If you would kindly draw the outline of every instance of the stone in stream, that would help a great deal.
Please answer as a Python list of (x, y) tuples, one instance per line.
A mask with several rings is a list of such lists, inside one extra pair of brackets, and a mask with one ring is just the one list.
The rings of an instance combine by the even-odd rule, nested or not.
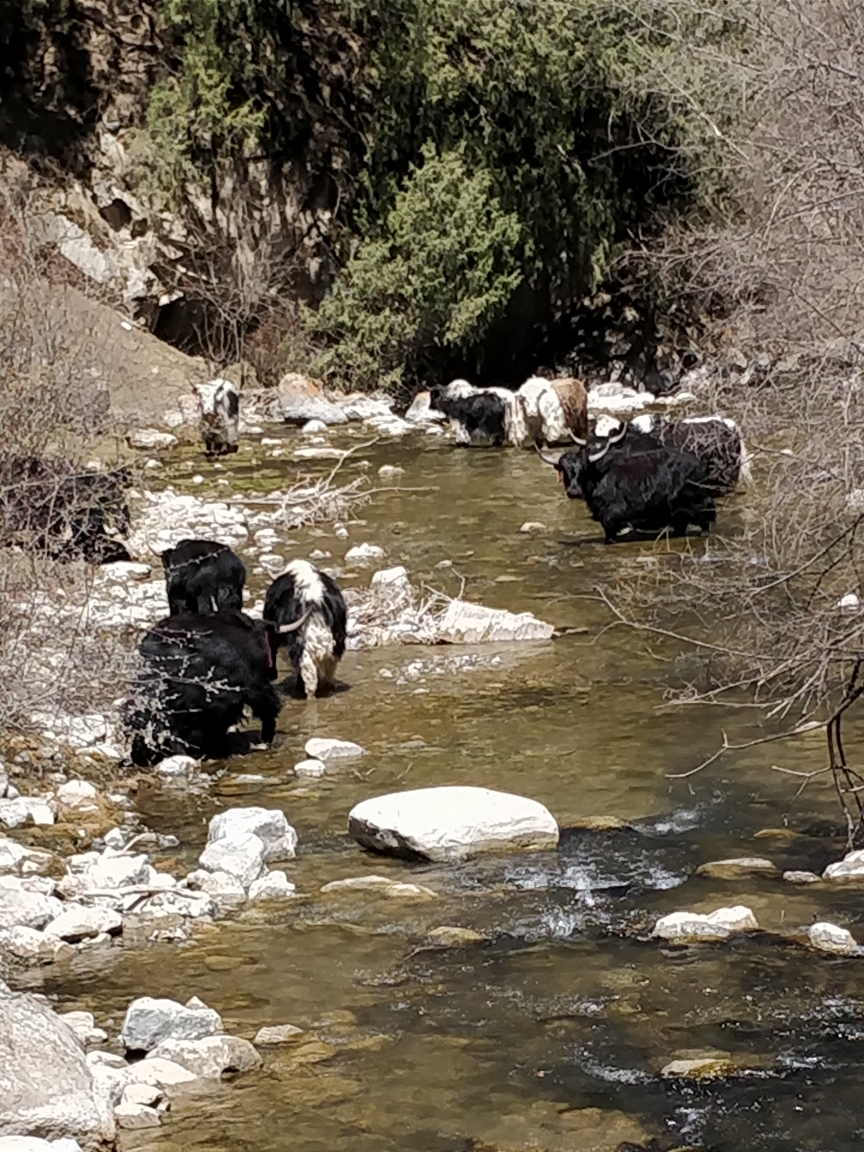
[(199, 1079), (195, 1074), (176, 1062), (160, 1057), (143, 1059), (129, 1065), (125, 1074), (124, 1090), (126, 1085), (133, 1083), (145, 1084), (161, 1088), (176, 1088), (193, 1083)]
[(437, 898), (437, 893), (433, 890), (423, 886), (396, 880), (378, 875), (370, 875), (348, 878), (330, 882), (322, 886), (320, 890), (322, 894), (335, 893), (346, 891), (372, 891), (389, 898), (419, 898), (424, 899)]
[(10, 928), (0, 929), (0, 957), (23, 962), (35, 962), (49, 963), (75, 955), (70, 945), (52, 935), (23, 925), (17, 925)]
[(466, 786), (444, 786), (406, 791), (365, 800), (353, 808), (349, 814), (348, 827), (350, 835), (364, 847), (391, 855), (440, 861), (462, 859), (486, 852), (521, 850), (531, 851), (548, 850), (557, 846), (559, 835), (557, 823), (545, 807), (534, 800), (485, 788)]
[(74, 1032), (83, 1047), (107, 1042), (108, 1036), (105, 1031), (95, 1026), (95, 1019), (92, 1013), (84, 1011), (71, 1011), (59, 1014), (59, 1018)]
[(87, 907), (79, 904), (67, 903), (60, 914), (48, 923), (44, 930), (48, 934), (73, 943), (105, 933), (113, 934), (122, 931), (122, 916), (112, 909)]
[(223, 1033), (223, 1025), (220, 1015), (193, 997), (185, 1006), (167, 998), (142, 997), (135, 1000), (128, 1006), (119, 1039), (127, 1051), (150, 1051), (164, 1040), (171, 1039), (193, 1040)]
[(191, 890), (204, 892), (219, 904), (241, 903), (246, 897), (246, 892), (243, 886), (235, 876), (223, 871), (215, 871), (211, 872), (204, 869), (199, 869), (192, 872), (186, 877), (184, 884)]
[(324, 761), (335, 759), (355, 757), (367, 754), (367, 750), (353, 742), (339, 739), (327, 738), (311, 738), (305, 743), (304, 750), (308, 758)]
[(82, 1047), (72, 1031), (45, 1002), (31, 995), (11, 993), (3, 986), (0, 990), (0, 1136), (29, 1135), (77, 1140), (86, 1152), (113, 1145), (115, 1130), (114, 1119), (107, 1101), (98, 1093)]
[(153, 771), (167, 777), (184, 777), (194, 774), (200, 762), (191, 756), (178, 754), (163, 759), (154, 766)]
[(231, 875), (246, 889), (252, 883), (263, 873), (266, 849), (262, 840), (256, 834), (250, 833), (234, 838), (226, 838), (209, 843), (198, 858), (202, 868)]
[(178, 444), (178, 438), (171, 434), (153, 429), (136, 429), (129, 433), (126, 438), (128, 445), (132, 448), (147, 450), (154, 450), (171, 448)]
[(114, 1113), (117, 1124), (122, 1130), (138, 1130), (157, 1127), (161, 1124), (161, 1115), (155, 1108), (124, 1099), (115, 1108)]
[(721, 908), (708, 915), (685, 911), (673, 913), (660, 918), (655, 925), (652, 935), (669, 941), (690, 942), (723, 940), (736, 933), (758, 930), (758, 923), (751, 910), (742, 905), (726, 908)]
[(828, 865), (823, 872), (823, 879), (836, 882), (849, 883), (864, 881), (864, 850), (856, 850), (846, 854), (841, 861)]
[(384, 549), (379, 546), (368, 543), (361, 543), (361, 544), (353, 546), (346, 551), (344, 559), (346, 563), (354, 563), (363, 564), (381, 559), (386, 555)]
[(284, 871), (280, 870), (272, 870), (267, 872), (250, 884), (248, 892), (249, 901), (273, 899), (281, 899), (295, 895), (296, 886), (289, 881)]
[(818, 922), (810, 926), (808, 930), (808, 938), (811, 946), (819, 950), (841, 955), (856, 955), (860, 952), (857, 943), (851, 933), (845, 929), (828, 922)]
[(275, 1046), (293, 1042), (300, 1036), (305, 1034), (303, 1029), (291, 1024), (283, 1024), (285, 1025), (265, 1026), (260, 1028), (256, 1034), (253, 1042), (255, 1046)]
[(488, 943), (488, 938), (473, 930), (456, 926), (442, 925), (431, 930), (426, 934), (429, 942), (441, 947), (454, 948), (473, 944)]
[(44, 873), (49, 869), (53, 861), (52, 853), (22, 845), (11, 839), (0, 836), (0, 875), (10, 874), (20, 876), (36, 873)]
[(86, 781), (74, 779), (59, 786), (56, 790), (56, 796), (59, 803), (66, 807), (75, 807), (89, 800), (95, 800), (98, 796), (98, 791), (93, 785)]
[(438, 636), (440, 641), (451, 643), (507, 642), (516, 641), (550, 640), (554, 633), (554, 626), (539, 619), (529, 612), (515, 614), (505, 610), (489, 608), (485, 606), (454, 599), (450, 601), (438, 625)]
[(54, 887), (53, 882), (38, 878), (26, 879), (10, 876), (0, 876), (0, 928), (11, 928), (19, 925), (40, 930), (63, 911), (63, 906), (60, 900), (50, 894)]
[(782, 879), (786, 882), (798, 885), (805, 885), (813, 883), (820, 883), (821, 877), (815, 873), (804, 870), (789, 870), (782, 873)]
[(294, 858), (297, 844), (297, 835), (281, 810), (258, 807), (232, 808), (218, 814), (211, 819), (208, 832), (208, 845), (224, 839), (235, 840), (245, 834), (255, 834), (264, 844), (264, 861), (269, 862)]
[(736, 1066), (729, 1052), (708, 1050), (672, 1060), (663, 1067), (660, 1074), (665, 1078), (678, 1078), (699, 1080), (725, 1078), (739, 1070)]
[(161, 1042), (144, 1061), (160, 1058), (177, 1063), (198, 1077), (209, 1079), (219, 1079), (225, 1071), (244, 1072), (258, 1067), (262, 1062), (261, 1057), (250, 1042), (241, 1038), (227, 1035), (219, 1035), (193, 1040), (172, 1039)]
[(776, 877), (779, 871), (773, 863), (767, 859), (755, 857), (740, 857), (708, 862), (699, 865), (696, 870), (696, 875), (716, 879), (724, 879), (729, 880), (758, 875)]
[(316, 777), (320, 777), (324, 775), (326, 771), (326, 767), (323, 761), (319, 759), (306, 759), (294, 765), (294, 773), (299, 776)]

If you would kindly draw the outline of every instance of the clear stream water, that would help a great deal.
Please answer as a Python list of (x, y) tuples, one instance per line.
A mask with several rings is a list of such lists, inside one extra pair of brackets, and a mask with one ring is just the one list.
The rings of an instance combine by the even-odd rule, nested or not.
[[(591, 590), (639, 568), (656, 544), (603, 545), (582, 504), (566, 501), (551, 471), (528, 452), (464, 450), (421, 436), (364, 450), (372, 481), (381, 462), (403, 466), (402, 491), (379, 491), (343, 543), (324, 528), (291, 533), (286, 555), (329, 549), (345, 586), (368, 582), (368, 573), (346, 571), (341, 559), (350, 543), (376, 542), (417, 581), (482, 602), (536, 614), (579, 631), (548, 644), (468, 649), (407, 647), (348, 653), (340, 668), (347, 690), (314, 703), (286, 702), (275, 748), (219, 764), (208, 786), (184, 792), (149, 784), (137, 801), (150, 827), (179, 835), (178, 875), (200, 852), (212, 812), (231, 805), (279, 806), (299, 832), (299, 856), (285, 867), (301, 897), (218, 925), (190, 942), (86, 954), (38, 977), (65, 1008), (87, 1008), (116, 1037), (126, 1004), (137, 995), (198, 996), (222, 1013), (227, 1030), (251, 1037), (260, 1026), (291, 1022), (307, 1030), (297, 1044), (266, 1052), (261, 1070), (210, 1088), (205, 1099), (180, 1096), (160, 1130), (123, 1134), (123, 1147), (168, 1152), (198, 1148), (219, 1152), (461, 1152), (466, 1149), (601, 1152), (624, 1148), (858, 1152), (864, 1136), (859, 1067), (864, 1044), (864, 961), (816, 954), (778, 935), (821, 918), (835, 919), (864, 939), (860, 892), (799, 889), (774, 878), (717, 882), (693, 875), (701, 861), (760, 854), (783, 868), (820, 868), (843, 852), (832, 794), (815, 786), (793, 801), (796, 781), (770, 770), (772, 762), (801, 769), (822, 765), (820, 738), (751, 750), (684, 781), (666, 775), (692, 767), (717, 747), (723, 727), (734, 740), (753, 734), (747, 712), (662, 708), (662, 689), (676, 662), (652, 659), (634, 634), (614, 628)], [(453, 866), (412, 864), (367, 856), (346, 835), (347, 812), (359, 799), (397, 789), (447, 783), (485, 785), (531, 796), (549, 806), (563, 830), (558, 852), (490, 858)], [(734, 942), (673, 950), (647, 938), (656, 916), (680, 908), (707, 910), (734, 902), (752, 906), (766, 933)], [(298, 780), (291, 772), (309, 735), (350, 737), (370, 749), (367, 758), (330, 767), (322, 780)], [(321, 896), (322, 883), (372, 872), (419, 882), (439, 893), (435, 900), (402, 902), (367, 893)], [(669, 1082), (658, 1071), (673, 1057), (704, 1048), (730, 1053), (739, 1074), (718, 1082)], [(259, 449), (240, 454), (225, 467), (235, 491), (292, 481), (299, 466), (263, 458)], [(457, 925), (481, 932), (488, 942), (450, 949), (427, 947), (425, 934), (436, 925)], [(176, 464), (174, 477), (205, 472), (201, 493), (226, 494), (198, 459)], [(723, 505), (717, 530), (732, 530), (745, 496)], [(583, 824), (610, 816), (630, 825), (601, 831)], [(526, 519), (547, 525), (542, 535), (519, 534)], [(338, 445), (363, 439), (349, 431), (330, 437)], [(327, 461), (303, 470), (327, 473)]]

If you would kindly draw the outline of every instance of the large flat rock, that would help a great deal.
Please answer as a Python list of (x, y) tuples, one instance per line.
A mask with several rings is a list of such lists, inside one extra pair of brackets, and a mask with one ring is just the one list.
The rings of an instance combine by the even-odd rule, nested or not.
[(559, 832), (556, 821), (543, 805), (531, 799), (479, 787), (463, 786), (442, 786), (386, 795), (361, 802), (349, 814), (349, 833), (361, 845), (375, 851), (413, 859), (419, 857), (437, 861), (461, 859), (487, 852), (521, 850), (534, 851), (557, 847)]

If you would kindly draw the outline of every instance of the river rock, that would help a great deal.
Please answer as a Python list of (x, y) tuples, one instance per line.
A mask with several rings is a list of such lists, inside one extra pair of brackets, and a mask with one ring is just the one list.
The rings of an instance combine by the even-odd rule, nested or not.
[(319, 759), (306, 759), (294, 765), (294, 771), (297, 776), (320, 777), (324, 775), (326, 771), (326, 767), (323, 761)]
[(274, 899), (280, 899), (293, 896), (297, 887), (289, 881), (284, 871), (280, 870), (270, 870), (249, 885), (248, 896), (249, 900)]
[(723, 1078), (730, 1076), (737, 1070), (730, 1053), (719, 1051), (706, 1051), (701, 1053), (672, 1060), (661, 1069), (661, 1075), (665, 1078), (679, 1078), (701, 1080)]
[(559, 833), (556, 821), (542, 804), (530, 799), (489, 789), (466, 786), (445, 786), (412, 790), (369, 799), (355, 806), (348, 815), (349, 834), (364, 847), (393, 855), (434, 860), (461, 859), (481, 853), (519, 849), (533, 851), (557, 847)]
[(214, 915), (217, 910), (217, 901), (204, 891), (183, 891), (167, 890), (154, 894), (140, 906), (140, 914), (160, 917), (174, 915), (192, 919)]
[(25, 796), (18, 796), (13, 799), (0, 800), (0, 822), (9, 828), (16, 828), (24, 825), (29, 821), (38, 826), (49, 826), (54, 824), (54, 815), (46, 801), (37, 797)]
[(708, 915), (690, 912), (676, 912), (660, 918), (655, 925), (652, 935), (667, 940), (684, 942), (722, 940), (735, 933), (758, 930), (758, 924), (751, 910), (742, 905), (726, 908), (721, 908)]
[(161, 1115), (155, 1108), (129, 1100), (123, 1099), (115, 1108), (114, 1113), (117, 1124), (123, 1130), (139, 1130), (161, 1126)]
[(696, 875), (703, 876), (714, 879), (737, 879), (754, 875), (777, 876), (779, 871), (772, 862), (764, 858), (752, 857), (743, 857), (714, 861), (701, 864), (696, 870)]
[(194, 774), (199, 765), (199, 761), (192, 757), (184, 754), (177, 754), (160, 760), (155, 766), (153, 770), (160, 775), (170, 777), (186, 777)]
[(818, 922), (810, 926), (808, 930), (808, 938), (811, 946), (822, 951), (844, 955), (856, 955), (859, 951), (858, 945), (850, 932), (829, 922)]
[(70, 945), (54, 936), (20, 924), (10, 928), (0, 929), (0, 956), (17, 961), (34, 963), (39, 962), (48, 963), (73, 956), (74, 952)]
[(372, 396), (360, 393), (354, 393), (341, 398), (337, 402), (349, 421), (357, 421), (390, 420), (395, 418), (392, 409), (392, 403), (390, 399), (383, 396)]
[(227, 1035), (218, 1035), (195, 1040), (166, 1040), (159, 1044), (146, 1059), (162, 1058), (177, 1063), (199, 1078), (218, 1079), (227, 1071), (242, 1072), (252, 1070), (262, 1063), (261, 1057), (250, 1042), (241, 1038)]
[(75, 779), (67, 781), (56, 789), (57, 801), (65, 807), (74, 807), (86, 802), (94, 800), (98, 797), (98, 790), (89, 782)]
[(62, 912), (45, 926), (46, 933), (70, 942), (76, 942), (105, 933), (113, 934), (122, 931), (122, 918), (117, 911), (105, 908), (93, 908), (67, 902)]
[(0, 1138), (0, 1152), (82, 1152), (81, 1146), (77, 1141), (64, 1139), (48, 1141), (37, 1137), (25, 1136), (7, 1136)]
[(171, 448), (178, 444), (178, 438), (171, 434), (153, 429), (135, 429), (128, 434), (126, 438), (128, 445), (133, 448), (143, 450), (155, 450)]
[(820, 882), (821, 878), (820, 876), (812, 872), (804, 870), (787, 870), (782, 875), (782, 879), (786, 882), (798, 885), (805, 885)]
[(554, 635), (554, 626), (540, 620), (529, 612), (514, 614), (505, 610), (495, 609), (455, 599), (450, 601), (438, 625), (438, 635), (441, 642), (452, 643), (506, 642), (517, 641), (548, 640)]
[(282, 400), (282, 417), (285, 423), (301, 426), (312, 420), (319, 421), (326, 426), (347, 423), (349, 419), (341, 408), (322, 396), (298, 396), (294, 398), (287, 398)]
[(126, 1084), (122, 1094), (122, 1103), (137, 1104), (155, 1108), (165, 1095), (158, 1086), (136, 1082)]
[(355, 890), (376, 892), (386, 897), (401, 898), (419, 898), (423, 899), (436, 898), (438, 894), (433, 890), (423, 886), (397, 880), (379, 875), (372, 874), (364, 876), (354, 877), (330, 882), (321, 887), (320, 891), (324, 894)]
[(107, 1042), (108, 1036), (106, 1032), (95, 1025), (95, 1019), (92, 1013), (84, 1011), (71, 1011), (59, 1014), (59, 1018), (72, 1030), (83, 1047)]
[(194, 998), (184, 1005), (169, 999), (143, 997), (135, 1000), (128, 1006), (119, 1040), (128, 1051), (150, 1051), (166, 1039), (195, 1040), (224, 1032), (220, 1015)]
[[(0, 928), (9, 928), (19, 925), (40, 929), (62, 912), (63, 906), (59, 899), (46, 893), (38, 878), (25, 879), (9, 876), (0, 876)], [(53, 884), (49, 884), (49, 891), (53, 888)]]
[(199, 862), (203, 868), (217, 872), (225, 872), (234, 877), (245, 889), (260, 876), (264, 868), (266, 849), (263, 841), (255, 834), (249, 833), (233, 838), (223, 838), (208, 844), (199, 857)]
[(114, 889), (123, 887), (148, 884), (150, 877), (150, 869), (149, 860), (146, 854), (131, 855), (127, 853), (106, 848), (103, 853), (87, 860), (79, 874), (81, 880), (86, 890)]
[(304, 1030), (292, 1024), (283, 1024), (285, 1025), (265, 1026), (259, 1029), (254, 1038), (254, 1046), (275, 1046), (293, 1042), (298, 1037), (304, 1034)]
[(157, 1087), (161, 1089), (172, 1088), (191, 1083), (198, 1079), (195, 1075), (178, 1063), (160, 1057), (143, 1059), (128, 1066), (125, 1076), (125, 1085), (139, 1083)]
[(852, 883), (864, 880), (864, 850), (856, 850), (846, 854), (842, 860), (829, 865), (825, 869), (823, 873), (823, 879), (837, 882)]
[(441, 947), (453, 948), (488, 942), (487, 937), (473, 930), (455, 926), (443, 925), (428, 931), (427, 938), (429, 942)]
[(242, 902), (247, 895), (244, 888), (237, 878), (226, 872), (216, 871), (211, 872), (204, 869), (198, 869), (186, 876), (185, 885), (192, 890), (204, 892), (218, 903), (233, 903)]
[(0, 837), (0, 876), (9, 874), (21, 877), (29, 874), (46, 872), (50, 867), (53, 860), (52, 853), (22, 845), (15, 841), (4, 837)]
[(93, 1078), (78, 1040), (47, 1003), (30, 995), (0, 992), (0, 1136), (27, 1134), (49, 1138), (66, 1138), (78, 1141), (87, 1152), (113, 1145), (115, 1125), (109, 1106), (96, 1092)]
[(305, 743), (304, 750), (308, 758), (326, 761), (343, 758), (358, 757), (367, 754), (367, 750), (358, 744), (345, 740), (329, 738), (311, 738)]
[(297, 835), (281, 810), (258, 807), (229, 809), (213, 817), (210, 822), (208, 834), (208, 845), (223, 839), (236, 839), (246, 834), (254, 834), (263, 842), (265, 850), (264, 860), (268, 862), (295, 858), (297, 842)]
[(346, 563), (365, 564), (382, 559), (385, 555), (384, 549), (379, 546), (368, 543), (364, 543), (354, 546), (348, 549), (344, 558)]

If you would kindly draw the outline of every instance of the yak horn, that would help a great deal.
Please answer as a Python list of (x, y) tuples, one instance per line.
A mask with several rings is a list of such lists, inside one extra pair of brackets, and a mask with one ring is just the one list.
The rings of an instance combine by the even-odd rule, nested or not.
[(622, 422), (621, 431), (616, 435), (610, 434), (607, 438), (607, 447), (621, 441), (627, 433), (629, 425), (627, 422)]
[(588, 455), (588, 461), (592, 463), (597, 462), (603, 458), (607, 453), (612, 443), (611, 439), (607, 439), (607, 441), (603, 448), (599, 452)]
[(580, 447), (586, 447), (588, 442), (579, 438), (571, 430), (570, 434), (573, 441), (575, 443)]
[(546, 456), (541, 450), (538, 443), (535, 440), (534, 447), (537, 454), (538, 454), (542, 461), (558, 469), (559, 461)]
[(293, 623), (279, 626), (276, 631), (280, 634), (284, 634), (293, 632), (299, 630), (313, 612), (315, 606), (311, 606), (300, 619)]

